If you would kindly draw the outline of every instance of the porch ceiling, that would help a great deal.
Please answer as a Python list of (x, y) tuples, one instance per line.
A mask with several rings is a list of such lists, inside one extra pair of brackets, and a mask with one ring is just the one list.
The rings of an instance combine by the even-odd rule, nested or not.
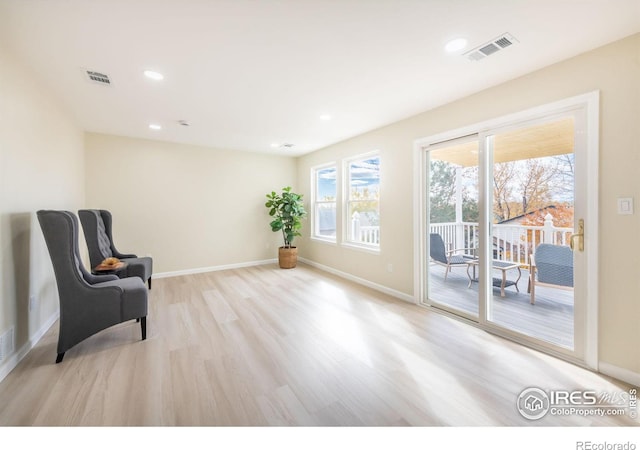
[[(574, 118), (566, 118), (561, 120), (498, 134), (495, 137), (494, 163), (504, 162), (558, 155), (574, 152)], [(431, 159), (444, 161), (465, 167), (478, 166), (478, 145), (477, 141), (472, 141), (430, 152)]]

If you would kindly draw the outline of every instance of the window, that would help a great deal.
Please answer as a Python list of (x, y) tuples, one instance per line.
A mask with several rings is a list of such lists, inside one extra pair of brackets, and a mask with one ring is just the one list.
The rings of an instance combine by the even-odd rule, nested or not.
[(379, 202), (380, 174), (380, 156), (376, 154), (365, 155), (348, 161), (346, 169), (347, 182), (346, 229), (347, 241), (350, 243), (370, 247), (379, 247), (380, 241)]
[(314, 201), (313, 210), (313, 237), (336, 242), (336, 207), (337, 185), (337, 169), (335, 165), (331, 165), (313, 169), (314, 188), (313, 197)]

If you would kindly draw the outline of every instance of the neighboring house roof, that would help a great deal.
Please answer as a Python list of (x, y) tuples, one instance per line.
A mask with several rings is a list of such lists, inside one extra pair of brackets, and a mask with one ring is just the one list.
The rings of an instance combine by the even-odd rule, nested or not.
[(536, 210), (508, 219), (497, 223), (502, 224), (506, 224), (515, 222), (520, 224), (522, 220), (527, 217), (531, 217), (536, 215), (537, 213), (544, 212), (551, 209), (557, 209), (557, 205), (550, 205), (543, 208), (540, 208)]

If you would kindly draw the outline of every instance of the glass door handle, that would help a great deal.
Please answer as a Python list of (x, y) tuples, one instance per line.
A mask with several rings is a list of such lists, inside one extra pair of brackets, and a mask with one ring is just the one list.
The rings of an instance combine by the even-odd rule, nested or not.
[(578, 224), (578, 233), (574, 234), (571, 235), (570, 240), (570, 247), (572, 251), (575, 251), (574, 244), (574, 239), (578, 239), (578, 250), (582, 252), (583, 250), (584, 252), (584, 221), (583, 219), (579, 219)]

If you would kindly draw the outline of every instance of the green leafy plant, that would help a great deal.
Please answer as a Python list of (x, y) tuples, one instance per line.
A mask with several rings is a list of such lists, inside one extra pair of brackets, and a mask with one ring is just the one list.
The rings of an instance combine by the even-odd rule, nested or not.
[(274, 191), (266, 195), (268, 201), (264, 204), (269, 210), (269, 215), (275, 219), (269, 223), (273, 232), (282, 231), (285, 248), (291, 248), (293, 240), (297, 236), (301, 236), (300, 230), (302, 226), (302, 220), (307, 214), (302, 201), (302, 195), (291, 192), (291, 187), (284, 187), (280, 195)]

